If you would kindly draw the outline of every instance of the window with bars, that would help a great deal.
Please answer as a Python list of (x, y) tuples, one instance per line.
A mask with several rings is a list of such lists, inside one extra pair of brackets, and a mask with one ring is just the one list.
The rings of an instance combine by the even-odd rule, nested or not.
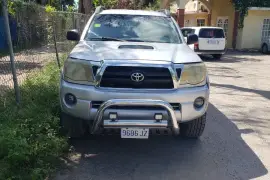
[(263, 24), (262, 35), (262, 39), (270, 38), (270, 19), (264, 19)]
[(197, 19), (197, 25), (198, 27), (205, 26), (205, 19)]
[(221, 19), (219, 19), (217, 23), (218, 28), (219, 27), (223, 27), (223, 20)]
[(217, 26), (223, 28), (225, 33), (226, 38), (228, 34), (229, 21), (228, 18), (219, 18), (217, 22)]
[(228, 31), (229, 22), (228, 19), (225, 19), (223, 27), (225, 34), (226, 38), (227, 37)]
[(190, 22), (191, 21), (187, 20), (185, 22), (185, 27), (189, 27), (190, 26)]

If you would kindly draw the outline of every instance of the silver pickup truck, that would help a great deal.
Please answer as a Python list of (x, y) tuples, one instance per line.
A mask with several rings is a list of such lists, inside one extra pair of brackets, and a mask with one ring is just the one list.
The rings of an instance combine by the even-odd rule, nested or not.
[(152, 131), (172, 134), (178, 136), (197, 138), (202, 135), (206, 122), (206, 114), (209, 98), (209, 81), (205, 65), (195, 52), (189, 48), (187, 44), (192, 44), (198, 41), (197, 35), (189, 34), (186, 42), (177, 24), (167, 11), (117, 10), (106, 10), (98, 8), (92, 16), (81, 34), (76, 30), (67, 31), (67, 40), (79, 41), (65, 62), (61, 77), (60, 88), (60, 98), (62, 111), (61, 116), (61, 126), (66, 130), (70, 137), (78, 137), (87, 132), (94, 134), (99, 134), (109, 130), (120, 134), (122, 138), (130, 138), (147, 139)]

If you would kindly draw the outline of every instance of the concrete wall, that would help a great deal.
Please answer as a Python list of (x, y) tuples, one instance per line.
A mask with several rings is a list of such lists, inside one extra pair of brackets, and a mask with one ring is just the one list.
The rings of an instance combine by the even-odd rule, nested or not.
[(231, 0), (213, 0), (209, 3), (211, 3), (212, 13), (211, 26), (217, 26), (217, 21), (218, 17), (228, 17), (229, 22), (227, 38), (227, 46), (228, 48), (232, 48), (233, 35), (234, 19), (234, 14), (235, 12), (233, 4), (232, 5)]
[[(197, 19), (205, 19), (205, 24), (207, 27), (208, 19), (208, 14), (206, 13), (198, 13), (194, 14), (185, 14), (185, 22), (188, 21), (190, 22), (188, 26), (190, 27), (191, 26), (197, 26)], [(186, 24), (185, 25), (186, 27)]]
[(209, 7), (208, 7), (203, 3), (201, 1), (197, 1), (198, 0), (194, 1), (190, 1), (186, 4), (185, 8), (185, 12), (206, 12), (210, 11)]
[(236, 49), (240, 50), (241, 48), (242, 50), (242, 42), (241, 44), (242, 41), (243, 29), (238, 29), (237, 41), (236, 45)]
[(258, 10), (249, 10), (248, 12), (248, 16), (245, 18), (244, 23), (244, 27), (241, 31), (243, 32), (239, 34), (238, 35), (237, 48), (240, 49), (260, 49), (261, 45), (262, 32), (263, 24), (264, 19), (270, 18), (270, 10), (266, 11)]
[(193, 11), (194, 12), (198, 10), (197, 5), (198, 2), (196, 1), (190, 1), (186, 4), (185, 8), (185, 12), (192, 12)]

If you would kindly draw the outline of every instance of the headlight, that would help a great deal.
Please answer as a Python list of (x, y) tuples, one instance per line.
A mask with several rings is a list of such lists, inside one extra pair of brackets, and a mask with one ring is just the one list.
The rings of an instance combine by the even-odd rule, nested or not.
[(205, 81), (206, 79), (206, 77), (207, 71), (205, 66), (204, 63), (198, 63), (194, 64), (185, 64), (183, 69), (182, 72), (180, 80), (180, 85), (184, 85), (188, 84), (193, 85), (197, 85)]
[(73, 59), (70, 58), (65, 61), (63, 72), (63, 79), (69, 82), (81, 84), (92, 85), (94, 81), (94, 78), (91, 63), (88, 61)]

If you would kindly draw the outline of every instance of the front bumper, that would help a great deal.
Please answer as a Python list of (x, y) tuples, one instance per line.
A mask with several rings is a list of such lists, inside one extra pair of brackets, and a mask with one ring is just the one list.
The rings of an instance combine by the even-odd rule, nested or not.
[[(155, 100), (133, 100), (113, 99), (115, 100), (110, 100), (103, 103), (101, 107), (99, 109), (94, 122), (93, 125), (91, 133), (96, 134), (103, 121), (103, 127), (106, 128), (112, 128), (116, 127), (117, 128), (131, 127), (135, 127), (162, 128), (166, 128), (169, 126), (171, 126), (175, 135), (179, 135), (179, 126), (173, 109), (170, 104), (163, 101)], [(140, 106), (146, 107), (157, 106), (163, 108), (168, 112), (170, 119), (170, 121), (166, 120), (157, 121), (149, 120), (144, 120), (140, 121), (136, 120), (104, 120), (104, 112), (108, 109), (114, 106), (118, 106), (122, 107), (129, 106), (135, 107)]]
[[(82, 85), (74, 84), (61, 80), (60, 89), (60, 97), (61, 107), (63, 112), (72, 116), (96, 123), (98, 116), (102, 117), (103, 124), (109, 123), (109, 114), (112, 112), (117, 113), (120, 118), (124, 120), (135, 120), (142, 121), (146, 120), (153, 121), (153, 118), (156, 113), (162, 114), (164, 118), (164, 122), (168, 121), (168, 123), (173, 121), (172, 116), (175, 116), (176, 121), (179, 123), (190, 121), (202, 116), (207, 110), (209, 98), (209, 84), (199, 87), (164, 90), (151, 90), (129, 89), (115, 89), (97, 88), (93, 86)], [(72, 94), (78, 99), (75, 105), (68, 105), (65, 101), (65, 95), (69, 93)], [(202, 108), (194, 108), (194, 100), (199, 97), (202, 97), (206, 100)], [(111, 107), (106, 108), (100, 112), (103, 106), (111, 102), (110, 100), (117, 100), (119, 108)], [(100, 102), (101, 106), (96, 106), (94, 102)], [(169, 112), (171, 108), (173, 109), (173, 114)], [(131, 102), (140, 102), (137, 105)], [(166, 104), (167, 108), (162, 105), (160, 104)], [(153, 108), (151, 107), (159, 106), (159, 108)], [(124, 107), (129, 105), (129, 108)], [(138, 106), (143, 106), (143, 108)], [(172, 107), (173, 103), (174, 107)]]
[(225, 54), (226, 50), (227, 49), (221, 50), (200, 50), (196, 49), (198, 50), (194, 50), (197, 54), (202, 55), (206, 55), (221, 54)]

